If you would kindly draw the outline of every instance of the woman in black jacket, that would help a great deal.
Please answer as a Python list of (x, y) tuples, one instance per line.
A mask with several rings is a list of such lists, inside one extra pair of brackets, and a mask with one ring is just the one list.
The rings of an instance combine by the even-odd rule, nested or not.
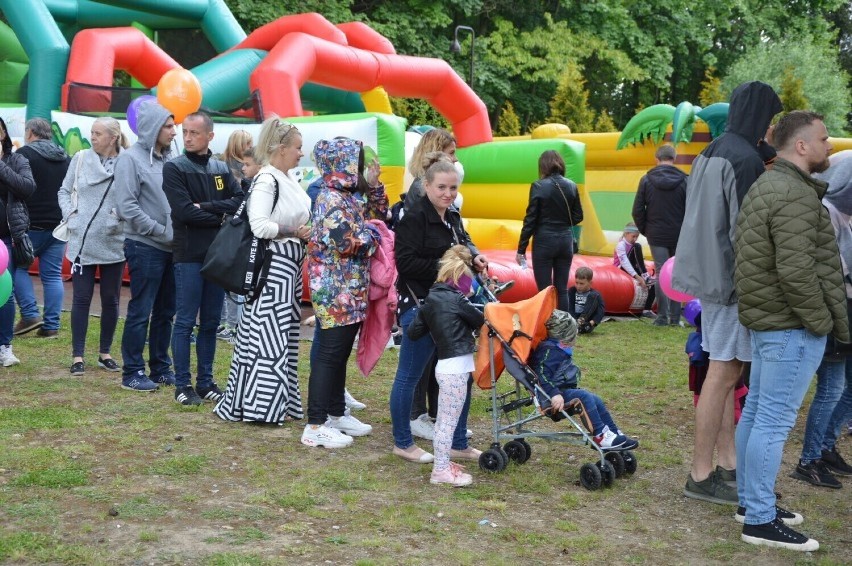
[(573, 256), (573, 238), (572, 227), (583, 221), (583, 213), (577, 186), (574, 182), (564, 177), (566, 169), (563, 158), (554, 150), (547, 150), (539, 158), (539, 169), (540, 179), (531, 185), (529, 201), (519, 241), (516, 259), (519, 265), (526, 266), (526, 251), (530, 237), (534, 236), (533, 251), (533, 270), (537, 288), (541, 290), (551, 285), (556, 287), (558, 295), (558, 306), (560, 310), (568, 311), (568, 279)]
[[(471, 250), (474, 270), (483, 271), (487, 268), (487, 259), (479, 253), (462, 226), (460, 215), (451, 205), (458, 194), (458, 175), (452, 162), (446, 155), (436, 152), (431, 154), (425, 176), (425, 192), (405, 214), (396, 229), (395, 256), (399, 275), (397, 285), (399, 296), (398, 318), (403, 334), (399, 363), (390, 398), (390, 405), (394, 439), (393, 453), (408, 461), (426, 463), (434, 461), (432, 455), (416, 446), (411, 435), (410, 414), (414, 390), (435, 350), (435, 345), (431, 337), (425, 336), (417, 340), (411, 340), (406, 333), (429, 289), (436, 281), (439, 260), (453, 244), (463, 244)], [(478, 458), (479, 451), (467, 446), (466, 425), (469, 402), (469, 394), (456, 427), (452, 445), (451, 457), (473, 459)]]
[[(12, 152), (13, 148), (5, 123), (0, 117), (0, 236), (7, 248), (9, 260), (8, 266), (9, 276), (14, 280), (15, 266), (12, 257), (12, 240), (22, 237), (29, 228), (29, 218), (24, 201), (34, 192), (36, 187), (28, 160), (23, 156)], [(15, 307), (12, 291), (0, 310), (0, 363), (4, 367), (20, 364), (20, 360), (13, 354), (11, 346), (15, 313)]]

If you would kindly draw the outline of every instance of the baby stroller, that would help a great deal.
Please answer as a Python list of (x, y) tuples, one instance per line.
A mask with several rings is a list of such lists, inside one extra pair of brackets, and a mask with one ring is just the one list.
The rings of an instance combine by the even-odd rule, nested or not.
[[(480, 469), (490, 472), (500, 472), (507, 467), (509, 460), (521, 465), (531, 457), (531, 448), (527, 438), (543, 438), (590, 446), (597, 454), (598, 460), (584, 464), (580, 467), (580, 484), (591, 491), (610, 484), (625, 473), (633, 475), (639, 466), (636, 457), (631, 450), (606, 450), (599, 447), (591, 437), (592, 427), (581, 403), (575, 399), (557, 413), (550, 409), (550, 397), (539, 384), (539, 376), (525, 363), (531, 351), (547, 336), (545, 323), (557, 305), (556, 288), (549, 287), (530, 299), (510, 304), (492, 302), (485, 305), (485, 326), (480, 334), (476, 362), (476, 381), (480, 389), (490, 389), (493, 441), (479, 459)], [(566, 422), (570, 430), (558, 432), (537, 432), (526, 429), (528, 424), (543, 418)], [(504, 368), (515, 380), (515, 390), (499, 395), (495, 386)]]

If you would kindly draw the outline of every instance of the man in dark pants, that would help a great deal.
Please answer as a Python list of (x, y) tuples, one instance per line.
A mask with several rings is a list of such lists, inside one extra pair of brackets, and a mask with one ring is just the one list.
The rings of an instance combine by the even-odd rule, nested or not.
[[(656, 150), (655, 155), (656, 167), (652, 168), (640, 181), (633, 205), (632, 216), (636, 226), (648, 241), (655, 266), (655, 273), (659, 274), (663, 264), (674, 255), (684, 216), (686, 196), (687, 175), (675, 166), (676, 149), (669, 145), (663, 145)], [(654, 326), (680, 325), (681, 303), (670, 299), (663, 293), (657, 293), (658, 311)]]
[(19, 269), (15, 271), (14, 293), (22, 317), (14, 327), (14, 335), (21, 335), (38, 328), (37, 336), (52, 338), (57, 336), (60, 324), (60, 316), (64, 293), (61, 272), (66, 243), (53, 237), (52, 232), (62, 219), (57, 194), (66, 174), (70, 160), (64, 149), (52, 141), (52, 131), (50, 123), (42, 118), (31, 118), (25, 125), (25, 145), (17, 151), (29, 160), (37, 190), (26, 200), (30, 221), (29, 236), (32, 242), (35, 257), (39, 259), (39, 272), (44, 294), (44, 318), (40, 316), (32, 282), (26, 269)]
[[(171, 157), (170, 145), (176, 134), (174, 120), (170, 112), (154, 101), (140, 105), (137, 121), (139, 137), (137, 143), (121, 153), (116, 163), (114, 188), (119, 216), (125, 220), (125, 254), (129, 268), (131, 297), (128, 306), (121, 347), (123, 362), (122, 388), (145, 392), (157, 390), (158, 384), (173, 385), (174, 379), (168, 350), (175, 311), (175, 285), (172, 264), (172, 243), (173, 233), (168, 202), (162, 188), (162, 172), (164, 163)], [(145, 373), (144, 350), (147, 337), (149, 349), (150, 380)]]
[[(188, 115), (183, 124), (184, 154), (165, 164), (163, 170), (163, 189), (169, 201), (174, 232), (173, 250), (174, 274), (176, 286), (176, 317), (172, 339), (176, 383), (175, 400), (183, 405), (200, 405), (203, 398), (216, 402), (223, 394), (214, 381), (212, 373), (216, 346), (216, 331), (221, 318), (224, 290), (201, 276), (200, 271), (206, 254), (217, 233), (225, 214), (233, 214), (241, 203), (243, 195), (239, 182), (235, 179), (226, 163), (213, 158), (209, 146), (214, 136), (212, 119), (206, 113), (198, 112)], [(190, 361), (191, 334), (198, 317), (200, 324), (196, 344), (197, 361), (196, 390), (191, 385)]]

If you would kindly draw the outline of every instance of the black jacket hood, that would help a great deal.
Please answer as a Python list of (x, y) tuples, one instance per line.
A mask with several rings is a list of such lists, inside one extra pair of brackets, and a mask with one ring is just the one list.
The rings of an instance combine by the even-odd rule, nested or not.
[(763, 139), (773, 117), (784, 109), (780, 99), (770, 85), (757, 81), (743, 83), (735, 88), (731, 95), (726, 131), (740, 135), (756, 147), (759, 140)]
[(64, 149), (52, 141), (39, 139), (25, 145), (31, 148), (47, 160), (50, 161), (59, 162), (66, 161), (69, 157)]
[(677, 189), (686, 180), (686, 174), (675, 166), (669, 165), (660, 165), (648, 171), (646, 176), (647, 182), (651, 185), (653, 189), (658, 190), (669, 191)]

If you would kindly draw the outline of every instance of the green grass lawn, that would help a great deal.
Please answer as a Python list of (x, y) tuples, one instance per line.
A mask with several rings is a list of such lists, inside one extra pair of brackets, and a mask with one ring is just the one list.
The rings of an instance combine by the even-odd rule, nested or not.
[[(681, 495), (691, 456), (693, 410), (683, 346), (688, 331), (676, 328), (655, 328), (645, 322), (605, 323), (592, 337), (581, 337), (575, 357), (583, 371), (582, 385), (602, 395), (622, 429), (641, 440), (637, 474), (616, 480), (611, 488), (590, 492), (579, 485), (579, 468), (595, 456), (590, 449), (533, 438), (531, 460), (493, 475), (470, 466), (475, 484), (462, 490), (428, 484), (430, 467), (408, 463), (393, 456), (387, 401), (399, 353), (388, 349), (372, 376), (364, 379), (350, 363), (349, 389), (369, 407), (356, 416), (374, 426), (374, 433), (344, 450), (310, 449), (298, 443), (303, 425), (267, 426), (223, 422), (212, 414), (212, 405), (186, 409), (173, 401), (173, 388), (146, 395), (120, 389), (120, 377), (96, 368), (97, 321), (93, 319), (85, 377), (70, 377), (70, 332), (65, 314), (60, 339), (40, 339), (33, 334), (14, 339), (13, 348), (23, 364), (0, 372), (0, 562), (19, 564), (198, 564), (221, 565), (317, 564), (689, 564), (839, 564), (852, 562), (852, 528), (848, 490), (822, 490), (787, 478), (801, 448), (803, 414), (789, 439), (778, 484), (784, 506), (806, 515), (802, 530), (822, 543), (820, 551), (811, 555), (750, 547), (739, 541), (740, 526), (732, 520), (733, 509), (686, 499)], [(474, 446), (485, 449), (490, 441), (489, 393), (475, 389), (470, 421)], [(231, 347), (219, 341), (215, 373), (220, 386), (225, 387)], [(306, 402), (309, 343), (303, 343), (299, 373)], [(541, 430), (566, 430), (563, 423), (537, 422)], [(843, 439), (841, 451), (852, 457), (848, 437)], [(512, 381), (504, 375), (499, 388), (510, 388)]]

